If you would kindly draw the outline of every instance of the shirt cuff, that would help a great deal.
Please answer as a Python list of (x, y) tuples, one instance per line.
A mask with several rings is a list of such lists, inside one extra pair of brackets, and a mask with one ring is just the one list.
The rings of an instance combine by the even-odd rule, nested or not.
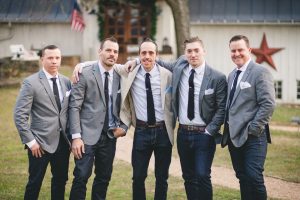
[(26, 144), (30, 149), (36, 142), (35, 138), (34, 140), (31, 141), (27, 143)]
[(206, 128), (205, 130), (205, 134), (212, 136), (207, 130)]
[(74, 133), (76, 134), (72, 134), (72, 139), (74, 139), (81, 138), (81, 134), (79, 133)]

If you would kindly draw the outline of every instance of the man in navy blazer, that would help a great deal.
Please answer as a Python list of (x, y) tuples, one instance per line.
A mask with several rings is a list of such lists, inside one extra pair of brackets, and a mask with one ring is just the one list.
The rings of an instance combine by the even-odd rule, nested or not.
[(236, 64), (236, 68), (229, 74), (228, 81), (228, 95), (226, 109), (226, 113), (223, 136), (221, 145), (224, 147), (228, 144), (229, 151), (231, 156), (233, 167), (239, 180), (240, 184), (241, 199), (246, 200), (258, 200), (267, 199), (267, 194), (264, 182), (263, 173), (267, 150), (267, 142), (271, 142), (268, 124), (275, 107), (275, 92), (273, 80), (270, 72), (264, 67), (256, 63), (251, 60), (251, 50), (248, 38), (242, 35), (237, 35), (232, 37), (229, 43), (232, 61)]
[(172, 89), (172, 106), (175, 118), (174, 122), (179, 121), (179, 126), (177, 138), (177, 143), (183, 175), (186, 192), (188, 199), (205, 199), (207, 200), (212, 199), (212, 186), (210, 177), (211, 171), (211, 167), (216, 147), (216, 143), (220, 142), (221, 136), (219, 131), (224, 119), (226, 99), (227, 84), (225, 75), (213, 69), (206, 63), (204, 58), (205, 52), (203, 43), (197, 36), (186, 40), (184, 44), (186, 59), (181, 57), (174, 63), (166, 63), (158, 61), (160, 65), (167, 68), (173, 72)]

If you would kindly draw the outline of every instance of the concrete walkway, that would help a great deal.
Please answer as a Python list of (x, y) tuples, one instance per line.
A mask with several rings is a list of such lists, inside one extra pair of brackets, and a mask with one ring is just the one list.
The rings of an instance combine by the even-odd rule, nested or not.
[[(294, 183), (288, 182), (278, 179), (269, 177), (265, 177), (265, 180), (268, 193), (268, 196), (274, 198), (286, 199), (295, 200), (300, 200), (300, 183)], [(218, 185), (239, 190), (239, 184), (232, 169), (221, 167), (212, 167), (212, 182), (214, 185)], [(131, 156), (132, 144), (133, 140), (129, 133), (126, 137), (119, 138), (117, 144), (116, 158), (127, 162), (131, 164)], [(182, 173), (181, 172), (180, 162), (179, 159), (173, 157), (172, 160), (169, 172), (173, 176), (181, 177)], [(154, 161), (152, 156), (149, 167), (152, 171), (154, 168)]]

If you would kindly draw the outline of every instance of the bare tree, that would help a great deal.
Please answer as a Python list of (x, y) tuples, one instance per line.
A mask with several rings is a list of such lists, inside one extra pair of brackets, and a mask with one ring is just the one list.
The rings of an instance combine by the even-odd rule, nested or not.
[(167, 3), (171, 8), (173, 14), (175, 25), (176, 38), (177, 46), (177, 56), (178, 56), (183, 54), (183, 48), (182, 48), (184, 40), (190, 37), (190, 26), (189, 13), (188, 0), (166, 0)]

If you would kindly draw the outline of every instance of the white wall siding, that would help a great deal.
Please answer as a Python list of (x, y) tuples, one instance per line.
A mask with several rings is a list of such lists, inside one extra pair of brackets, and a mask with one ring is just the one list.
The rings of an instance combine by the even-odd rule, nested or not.
[[(68, 56), (72, 56), (76, 55), (80, 56), (82, 53), (82, 33), (71, 31), (71, 27), (69, 23), (65, 24), (64, 23), (60, 24), (54, 23), (56, 24), (47, 23), (41, 24), (33, 23), (35, 24), (23, 23), (13, 23), (11, 25), (12, 33), (13, 37), (8, 40), (0, 40), (0, 57), (6, 57), (11, 56), (9, 46), (12, 44), (23, 44), (28, 51), (32, 47), (38, 49), (42, 48), (46, 45), (53, 44), (58, 46), (62, 51), (62, 55)], [(7, 24), (1, 23), (0, 26), (0, 39), (6, 37), (9, 28)]]

